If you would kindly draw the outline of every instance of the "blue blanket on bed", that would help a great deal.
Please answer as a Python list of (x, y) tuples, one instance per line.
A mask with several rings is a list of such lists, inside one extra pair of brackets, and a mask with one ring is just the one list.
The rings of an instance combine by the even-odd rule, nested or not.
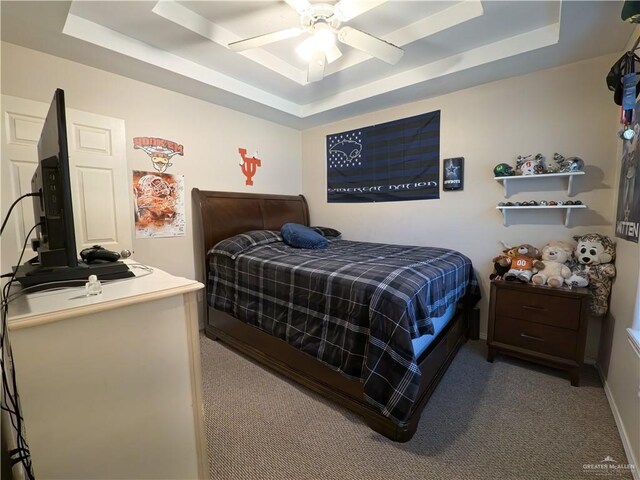
[(366, 400), (401, 426), (405, 424), (418, 393), (421, 376), (410, 340), (425, 334), (434, 334), (431, 318), (443, 315), (447, 308), (467, 295), (477, 301), (480, 292), (470, 259), (458, 252), (447, 249), (332, 240), (327, 249), (313, 250), (293, 248), (282, 242), (276, 232), (252, 233), (219, 242), (210, 252), (209, 301), (210, 305), (285, 341), (345, 375), (362, 381)]

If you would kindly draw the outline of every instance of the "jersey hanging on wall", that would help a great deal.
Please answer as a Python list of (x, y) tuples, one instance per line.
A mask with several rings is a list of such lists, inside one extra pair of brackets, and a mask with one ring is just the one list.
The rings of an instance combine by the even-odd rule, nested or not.
[(439, 198), (439, 144), (440, 110), (412, 117), (331, 135), (326, 137), (327, 161), (327, 199), (329, 203), (352, 203), (433, 199)]

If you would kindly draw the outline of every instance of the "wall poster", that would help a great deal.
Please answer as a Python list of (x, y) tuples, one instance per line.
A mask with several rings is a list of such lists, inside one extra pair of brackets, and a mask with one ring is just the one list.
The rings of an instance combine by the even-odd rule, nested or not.
[(136, 238), (176, 237), (185, 235), (185, 211), (184, 188), (184, 176), (155, 172), (133, 171), (133, 186), (135, 202), (134, 209)]
[(173, 156), (177, 155), (184, 156), (184, 147), (176, 142), (156, 137), (134, 137), (133, 141), (134, 149), (139, 149), (144, 151), (149, 157), (152, 163), (154, 169), (163, 174), (167, 169), (173, 165), (170, 161)]
[(638, 166), (640, 159), (640, 148), (638, 144), (640, 143), (640, 102), (637, 102), (635, 107), (633, 116), (634, 120), (631, 126), (636, 133), (631, 140), (623, 140), (620, 177), (618, 196), (616, 219), (616, 237), (631, 241), (638, 243), (640, 234), (640, 182), (638, 179)]
[(327, 202), (332, 203), (355, 203), (431, 199), (439, 198), (440, 161), (439, 156), (440, 120), (440, 110), (416, 116), (326, 136), (327, 176)]
[(443, 190), (448, 191), (461, 191), (464, 187), (464, 157), (458, 157), (454, 158), (450, 158), (443, 160)]

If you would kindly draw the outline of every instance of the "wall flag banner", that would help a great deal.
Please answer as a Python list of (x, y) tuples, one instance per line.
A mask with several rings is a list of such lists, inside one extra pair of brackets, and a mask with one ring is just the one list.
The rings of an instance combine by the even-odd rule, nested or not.
[(432, 199), (439, 199), (439, 160), (440, 110), (412, 117), (335, 134), (328, 135), (326, 140), (327, 158), (327, 199), (329, 203), (354, 203)]

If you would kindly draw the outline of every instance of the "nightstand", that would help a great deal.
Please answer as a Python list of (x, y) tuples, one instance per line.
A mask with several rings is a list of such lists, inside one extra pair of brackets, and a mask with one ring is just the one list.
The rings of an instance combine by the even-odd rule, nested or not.
[(591, 294), (587, 288), (556, 288), (498, 280), (491, 283), (488, 334), (488, 361), (492, 362), (496, 353), (509, 355), (568, 371), (572, 386), (579, 386), (580, 367), (583, 361), (588, 321), (588, 308)]

